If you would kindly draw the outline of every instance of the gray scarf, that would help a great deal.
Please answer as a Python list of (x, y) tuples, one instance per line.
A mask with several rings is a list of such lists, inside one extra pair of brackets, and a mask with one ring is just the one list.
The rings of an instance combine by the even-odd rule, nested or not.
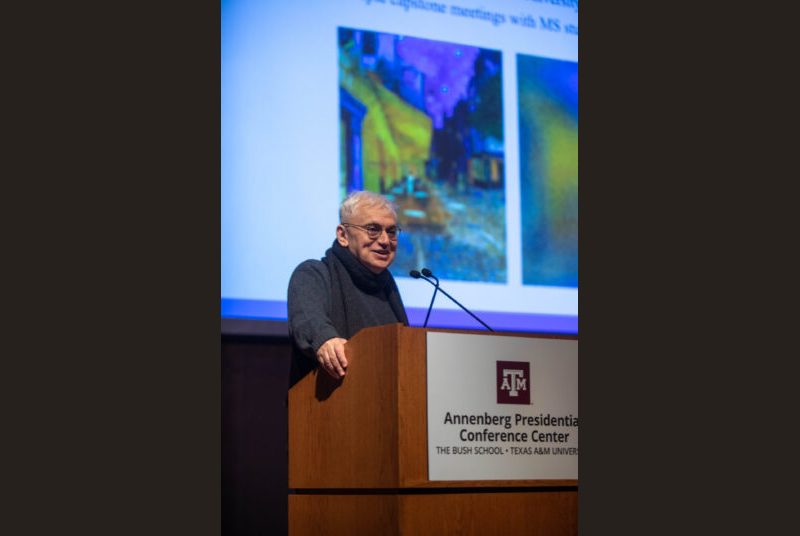
[(385, 293), (390, 306), (399, 321), (408, 326), (408, 319), (397, 286), (391, 273), (388, 269), (378, 274), (373, 273), (358, 260), (351, 252), (334, 240), (332, 247), (326, 251), (325, 257), (322, 261), (329, 269), (331, 276), (331, 305), (330, 318), (340, 335), (348, 339), (364, 328), (377, 325), (374, 319), (364, 315), (365, 310), (362, 293), (373, 294)]

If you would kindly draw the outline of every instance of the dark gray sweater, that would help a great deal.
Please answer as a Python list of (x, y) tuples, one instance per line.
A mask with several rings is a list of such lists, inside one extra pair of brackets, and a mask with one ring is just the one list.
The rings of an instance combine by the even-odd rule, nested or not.
[(312, 358), (316, 362), (315, 354), (319, 347), (330, 338), (337, 337), (348, 339), (364, 328), (400, 322), (407, 325), (408, 321), (396, 284), (390, 272), (386, 270), (380, 274), (374, 274), (361, 264), (354, 255), (335, 241), (322, 260), (306, 260), (293, 271), (288, 288), (288, 311), (289, 331), (295, 351)]

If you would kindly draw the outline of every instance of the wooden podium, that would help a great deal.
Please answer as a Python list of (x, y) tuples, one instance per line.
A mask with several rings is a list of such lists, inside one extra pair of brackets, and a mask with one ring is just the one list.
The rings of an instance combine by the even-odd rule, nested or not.
[[(288, 406), (289, 424), (289, 535), (336, 535), (499, 534), (577, 535), (578, 480), (429, 481), (428, 477), (426, 372), (426, 335), (429, 330), (395, 324), (362, 330), (347, 343), (349, 365), (346, 377), (338, 382), (319, 369), (309, 374), (290, 389)], [(495, 335), (480, 331), (480, 336), (491, 337)]]

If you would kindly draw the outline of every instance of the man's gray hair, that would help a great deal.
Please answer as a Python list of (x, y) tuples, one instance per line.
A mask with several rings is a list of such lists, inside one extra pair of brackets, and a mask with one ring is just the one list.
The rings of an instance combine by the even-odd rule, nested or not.
[(382, 195), (373, 192), (365, 191), (354, 191), (348, 195), (341, 205), (339, 211), (340, 223), (349, 223), (351, 218), (363, 207), (374, 207), (387, 209), (391, 212), (395, 219), (397, 219), (397, 215), (395, 206), (389, 199)]

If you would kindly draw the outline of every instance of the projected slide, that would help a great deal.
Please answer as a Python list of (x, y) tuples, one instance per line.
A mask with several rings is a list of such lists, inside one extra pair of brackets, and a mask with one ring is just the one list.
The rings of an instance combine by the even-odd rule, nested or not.
[(527, 285), (547, 285), (577, 287), (578, 280), (578, 63), (560, 61), (523, 55), (517, 55), (519, 105), (520, 173), (523, 269), (523, 283)]
[[(304, 260), (322, 258), (334, 242), (340, 201), (352, 190), (363, 189), (383, 193), (395, 202), (402, 231), (392, 269), (412, 326), (422, 326), (434, 288), (424, 280), (409, 277), (409, 271), (429, 268), (438, 278), (443, 289), (497, 331), (576, 334), (578, 329), (578, 90), (578, 0), (508, 0), (478, 3), (461, 0), (222, 0), (221, 5), (221, 260), (221, 314), (226, 324), (285, 326), (287, 287), (293, 269)], [(479, 330), (485, 328), (439, 291), (427, 326)]]
[(475, 47), (392, 34), (339, 28), (339, 53), (341, 198), (351, 191), (364, 189), (384, 194), (396, 203), (401, 229), (397, 260), (392, 266), (393, 275), (406, 277), (411, 269), (426, 266), (441, 278), (468, 281), (506, 282), (504, 167), (502, 115), (502, 68), (500, 52)]

